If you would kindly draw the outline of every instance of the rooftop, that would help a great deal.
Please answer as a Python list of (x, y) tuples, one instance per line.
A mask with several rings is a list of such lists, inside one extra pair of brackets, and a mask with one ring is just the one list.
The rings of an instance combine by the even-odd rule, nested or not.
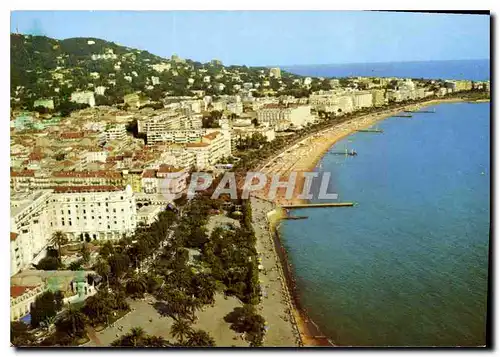
[(10, 289), (10, 297), (14, 299), (21, 296), (27, 292), (36, 288), (38, 287), (36, 286), (11, 286)]
[(60, 186), (54, 187), (54, 193), (73, 193), (94, 192), (106, 192), (119, 191), (123, 191), (124, 189), (123, 187), (107, 185), (104, 185), (100, 186)]

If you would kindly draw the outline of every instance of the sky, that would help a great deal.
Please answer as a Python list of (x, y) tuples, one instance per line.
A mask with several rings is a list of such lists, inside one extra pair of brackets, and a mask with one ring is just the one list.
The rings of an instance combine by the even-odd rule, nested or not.
[(203, 62), (217, 58), (227, 65), (235, 64), (252, 66), (361, 63), (440, 60), (490, 59), (490, 18), (486, 15), (473, 15), (340, 11), (13, 11), (11, 15), (11, 32), (46, 36), (58, 39), (77, 37), (96, 37), (130, 47), (148, 51), (159, 56), (168, 57), (175, 53), (181, 57)]

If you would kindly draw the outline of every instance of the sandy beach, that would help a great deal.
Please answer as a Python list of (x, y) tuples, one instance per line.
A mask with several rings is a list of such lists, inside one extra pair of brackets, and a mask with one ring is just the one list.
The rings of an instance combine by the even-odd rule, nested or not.
[(375, 113), (355, 117), (345, 122), (334, 125), (324, 130), (306, 137), (298, 143), (285, 149), (279, 154), (272, 158), (260, 168), (260, 172), (265, 173), (268, 177), (267, 185), (260, 191), (256, 194), (258, 197), (267, 198), (271, 180), (271, 175), (280, 175), (280, 181), (284, 181), (288, 179), (289, 175), (293, 172), (297, 172), (297, 177), (294, 191), (290, 199), (286, 199), (285, 194), (285, 189), (278, 189), (274, 202), (278, 204), (296, 204), (305, 202), (298, 198), (303, 189), (304, 178), (301, 173), (314, 171), (313, 170), (324, 155), (335, 143), (359, 129), (369, 128), (379, 121), (395, 115), (406, 110), (417, 110), (428, 106), (443, 103), (460, 102), (464, 100), (457, 98), (450, 99), (440, 99), (432, 100), (416, 104), (407, 105), (396, 108)]

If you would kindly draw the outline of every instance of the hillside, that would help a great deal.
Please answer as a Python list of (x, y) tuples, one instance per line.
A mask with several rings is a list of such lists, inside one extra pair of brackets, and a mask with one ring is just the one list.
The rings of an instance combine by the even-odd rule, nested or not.
[[(96, 93), (96, 103), (109, 105), (123, 102), (123, 95), (140, 92), (153, 100), (159, 100), (166, 95), (191, 95), (193, 90), (203, 90), (209, 95), (236, 94), (245, 87), (258, 96), (270, 90), (283, 94), (308, 95), (301, 85), (301, 77), (282, 71), (280, 80), (269, 76), (269, 69), (263, 67), (225, 66), (215, 60), (204, 64), (175, 56), (167, 59), (152, 54), (148, 52), (130, 48), (96, 38), (74, 38), (58, 40), (42, 36), (11, 34), (11, 106), (17, 107), (31, 108), (35, 100), (41, 98), (53, 98), (56, 107), (68, 100), (73, 91), (92, 91)], [(312, 89), (328, 88), (327, 81), (314, 79)]]

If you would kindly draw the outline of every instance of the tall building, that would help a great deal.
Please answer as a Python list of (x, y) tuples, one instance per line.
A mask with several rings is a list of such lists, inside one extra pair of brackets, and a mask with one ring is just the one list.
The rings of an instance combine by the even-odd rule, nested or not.
[(277, 68), (271, 68), (270, 71), (270, 76), (274, 77), (275, 78), (281, 78), (281, 72), (280, 68), (276, 67)]
[(125, 234), (132, 234), (136, 227), (136, 204), (131, 187), (103, 186), (62, 186), (52, 189), (35, 191), (30, 193), (14, 193), (11, 197), (11, 238), (10, 242), (11, 252), (11, 275), (15, 274), (37, 260), (51, 242), (52, 234), (57, 231), (64, 232), (70, 241), (87, 241), (96, 240), (119, 239)]

